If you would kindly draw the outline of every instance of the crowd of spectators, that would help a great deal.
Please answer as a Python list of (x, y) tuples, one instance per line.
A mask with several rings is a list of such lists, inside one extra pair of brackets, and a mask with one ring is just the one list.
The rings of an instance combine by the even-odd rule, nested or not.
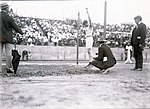
[[(27, 17), (19, 16), (13, 13), (13, 11), (11, 11), (10, 15), (14, 17), (14, 18), (18, 24), (22, 29), (25, 34), (26, 35), (20, 36), (18, 37), (19, 34), (15, 34), (14, 32), (15, 37), (14, 40), (16, 40), (17, 44), (24, 45), (31, 45), (29, 46), (40, 45), (59, 46), (76, 46), (77, 42), (77, 35), (79, 32), (79, 46), (85, 46), (85, 38), (84, 31), (82, 25), (80, 25), (80, 28), (78, 33), (77, 22), (76, 20), (67, 19), (63, 20), (49, 19), (35, 18), (31, 17)], [(132, 29), (134, 28), (134, 24), (124, 23), (123, 24), (117, 25), (107, 25), (106, 28), (106, 39), (108, 40), (107, 44), (111, 47), (123, 47), (130, 41)], [(94, 44), (92, 45), (97, 46), (95, 42), (99, 39), (97, 38), (103, 38), (103, 32), (104, 26), (98, 23), (93, 23), (94, 32), (93, 30)], [(150, 29), (148, 26), (147, 31), (146, 46), (150, 48)]]

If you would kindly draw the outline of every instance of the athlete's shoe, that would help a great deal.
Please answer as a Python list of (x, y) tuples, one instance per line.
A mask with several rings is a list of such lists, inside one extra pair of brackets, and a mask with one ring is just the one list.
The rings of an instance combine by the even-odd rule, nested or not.
[(109, 67), (108, 69), (102, 70), (102, 74), (106, 74), (109, 73), (110, 69)]

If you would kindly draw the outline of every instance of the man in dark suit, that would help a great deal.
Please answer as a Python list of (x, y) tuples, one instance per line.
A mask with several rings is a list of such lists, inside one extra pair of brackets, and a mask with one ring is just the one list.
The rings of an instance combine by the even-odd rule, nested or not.
[[(12, 74), (13, 70), (12, 72), (11, 57), (12, 59), (11, 54), (13, 53), (11, 53), (13, 46), (13, 36), (12, 29), (14, 29), (14, 30), (22, 35), (23, 33), (22, 31), (17, 25), (12, 17), (10, 17), (8, 13), (9, 13), (9, 7), (7, 3), (1, 3), (0, 6), (1, 10), (0, 15), (0, 47), (1, 45), (0, 49), (0, 53), (2, 53), (2, 49), (5, 48), (6, 56), (6, 66), (7, 72), (11, 72)], [(1, 62), (0, 64), (2, 64)], [(2, 70), (1, 71), (2, 73)]]
[(132, 33), (131, 42), (132, 48), (133, 46), (133, 50), (135, 61), (135, 67), (131, 70), (142, 71), (143, 65), (143, 56), (142, 52), (144, 48), (145, 44), (146, 34), (146, 26), (145, 24), (140, 21), (142, 21), (142, 17), (138, 15), (139, 16), (137, 16), (134, 18), (135, 22), (137, 25), (137, 27), (135, 27)]
[(98, 54), (98, 56), (92, 59), (95, 59), (91, 62), (90, 62), (88, 66), (85, 66), (88, 67), (91, 65), (92, 65), (98, 68), (102, 71), (102, 74), (105, 74), (109, 72), (111, 70), (109, 68), (113, 67), (116, 63), (116, 60), (110, 48), (106, 45), (106, 41), (105, 40), (101, 40), (97, 42), (99, 45), (97, 56)]

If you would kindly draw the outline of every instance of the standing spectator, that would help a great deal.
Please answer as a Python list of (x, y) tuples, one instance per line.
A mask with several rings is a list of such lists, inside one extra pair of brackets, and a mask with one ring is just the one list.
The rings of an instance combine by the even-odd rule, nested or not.
[(128, 63), (132, 63), (131, 59), (132, 57), (132, 47), (128, 41), (125, 48), (126, 54), (125, 64)]
[(0, 49), (1, 53), (3, 49), (5, 46), (6, 58), (6, 67), (7, 73), (13, 73), (11, 61), (12, 57), (11, 56), (12, 53), (11, 53), (13, 46), (13, 40), (12, 29), (14, 29), (14, 30), (22, 35), (23, 34), (22, 30), (18, 27), (13, 18), (9, 16), (9, 7), (7, 3), (3, 3), (1, 4), (0, 5), (1, 10), (0, 14), (0, 18), (1, 16), (0, 21), (0, 44), (1, 48), (0, 46), (1, 50)]
[(92, 24), (89, 14), (88, 10), (86, 7), (86, 12), (88, 16), (89, 23), (89, 25), (87, 20), (85, 20), (83, 22), (83, 26), (85, 30), (86, 46), (86, 47), (88, 54), (89, 58), (89, 62), (93, 61), (92, 60), (92, 54), (93, 40), (92, 34), (93, 32)]
[(134, 29), (132, 33), (131, 44), (133, 48), (134, 52), (133, 50), (134, 54), (135, 61), (135, 65), (134, 69), (131, 70), (142, 71), (143, 65), (143, 56), (142, 52), (144, 48), (145, 44), (146, 34), (146, 26), (145, 24), (140, 21), (142, 21), (142, 17), (141, 16), (137, 16), (134, 18), (136, 25), (137, 23), (137, 27), (135, 28)]
[(22, 52), (22, 60), (28, 60), (28, 50), (25, 48)]

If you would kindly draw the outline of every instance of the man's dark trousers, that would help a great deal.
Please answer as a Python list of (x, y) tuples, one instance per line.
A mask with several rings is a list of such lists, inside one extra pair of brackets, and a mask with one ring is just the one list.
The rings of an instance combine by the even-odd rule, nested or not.
[(133, 47), (134, 51), (133, 49), (134, 53), (135, 63), (135, 69), (139, 68), (143, 68), (143, 54), (142, 53), (143, 49), (137, 45), (134, 45)]

